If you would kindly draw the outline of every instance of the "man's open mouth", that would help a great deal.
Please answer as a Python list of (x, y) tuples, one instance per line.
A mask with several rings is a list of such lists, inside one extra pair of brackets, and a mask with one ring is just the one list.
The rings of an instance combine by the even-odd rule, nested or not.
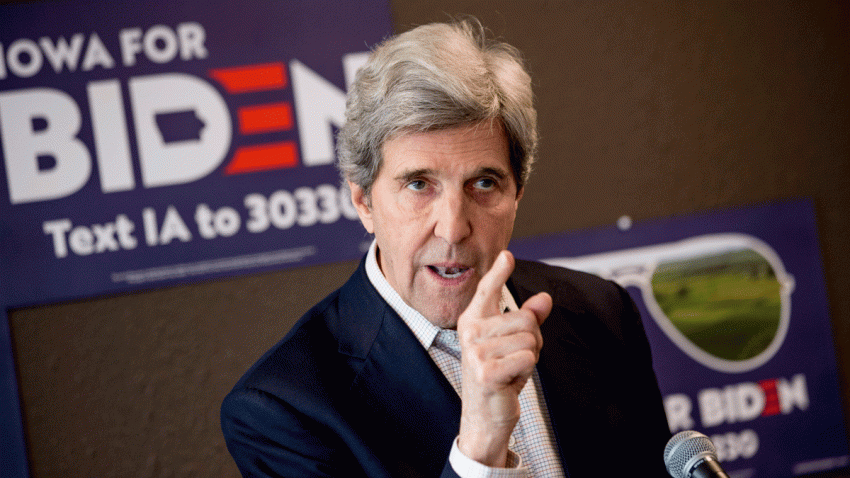
[(460, 277), (463, 273), (470, 269), (469, 268), (451, 267), (429, 266), (429, 268), (443, 278), (452, 279)]

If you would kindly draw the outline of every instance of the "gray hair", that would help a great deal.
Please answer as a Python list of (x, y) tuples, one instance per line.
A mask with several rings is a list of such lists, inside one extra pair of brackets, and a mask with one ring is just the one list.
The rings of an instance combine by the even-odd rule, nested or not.
[(533, 105), (531, 81), (519, 51), (507, 43), (488, 40), (481, 24), (476, 19), (467, 19), (448, 24), (438, 23), (424, 25), (384, 41), (373, 50), (368, 61), (358, 72), (348, 95), (344, 124), (338, 134), (338, 165), (343, 181), (349, 180), (361, 187), (367, 199), (371, 197), (371, 189), (382, 163), (382, 147), (386, 141), (404, 133), (431, 131), (488, 121), (502, 124), (508, 141), (511, 166), (519, 192), (527, 181), (537, 150), (537, 115)]

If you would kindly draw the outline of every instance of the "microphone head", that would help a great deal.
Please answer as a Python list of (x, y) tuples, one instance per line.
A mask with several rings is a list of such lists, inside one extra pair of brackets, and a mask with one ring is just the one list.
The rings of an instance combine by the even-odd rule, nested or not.
[(680, 432), (673, 436), (668, 442), (664, 451), (664, 461), (669, 474), (674, 478), (691, 478), (688, 474), (689, 470), (693, 467), (697, 460), (710, 457), (717, 461), (716, 449), (710, 439), (705, 435), (695, 431), (690, 430)]

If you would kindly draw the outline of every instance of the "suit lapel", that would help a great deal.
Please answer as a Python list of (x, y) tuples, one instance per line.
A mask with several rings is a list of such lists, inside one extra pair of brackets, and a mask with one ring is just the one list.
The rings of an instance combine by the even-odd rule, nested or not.
[[(528, 288), (518, 285), (529, 282), (519, 269), (512, 277), (509, 287), (519, 305), (539, 291), (548, 290), (555, 300), (552, 311), (541, 328), (544, 345), (541, 352), (537, 368), (562, 460), (568, 477), (571, 473), (580, 476), (579, 470), (584, 470), (588, 462), (593, 460), (595, 439), (587, 431), (593, 432), (591, 424), (598, 422), (601, 410), (593, 364), (592, 350), (582, 339), (581, 328), (585, 313), (575, 302), (576, 292), (570, 288), (550, 290), (550, 284), (533, 284)], [(532, 283), (540, 278), (530, 277)]]
[(571, 468), (575, 474), (590, 458), (595, 440), (587, 431), (593, 431), (591, 423), (599, 423), (600, 404), (590, 352), (577, 336), (570, 322), (581, 318), (571, 313), (555, 309), (541, 329), (544, 343), (538, 364), (538, 372), (563, 462), (569, 474)]
[(460, 400), (457, 394), (423, 347), (399, 316), (389, 307), (370, 283), (361, 264), (358, 280), (348, 284), (341, 300), (350, 306), (353, 319), (345, 336), (350, 340), (340, 342), (340, 352), (363, 359), (362, 367), (352, 386), (352, 396), (362, 399), (359, 429), (364, 431), (363, 438), (381, 462), (399, 468), (387, 470), (393, 476), (414, 476), (426, 473), (439, 473), (447, 458), (453, 441), (459, 430)]

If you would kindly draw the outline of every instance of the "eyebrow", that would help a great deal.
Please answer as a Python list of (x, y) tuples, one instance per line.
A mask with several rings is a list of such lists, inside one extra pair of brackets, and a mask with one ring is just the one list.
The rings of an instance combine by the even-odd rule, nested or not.
[(480, 169), (476, 172), (475, 176), (491, 175), (496, 177), (499, 179), (504, 179), (510, 174), (506, 171), (500, 168), (485, 167)]
[[(421, 168), (407, 171), (404, 171), (396, 176), (395, 180), (402, 183), (408, 182), (420, 177), (432, 175), (435, 173), (435, 170), (428, 168)], [(488, 167), (482, 167), (475, 171), (470, 177), (475, 177), (491, 175), (501, 180), (506, 178), (509, 174), (508, 172), (500, 168)]]
[(400, 183), (405, 183), (413, 180), (420, 177), (430, 175), (434, 173), (434, 169), (425, 168), (421, 168), (412, 170), (404, 171), (395, 177), (395, 180)]

